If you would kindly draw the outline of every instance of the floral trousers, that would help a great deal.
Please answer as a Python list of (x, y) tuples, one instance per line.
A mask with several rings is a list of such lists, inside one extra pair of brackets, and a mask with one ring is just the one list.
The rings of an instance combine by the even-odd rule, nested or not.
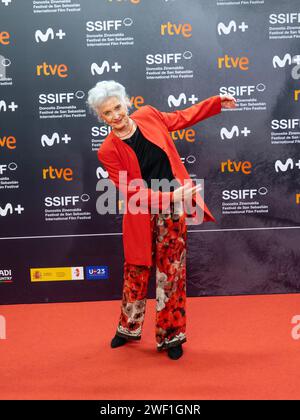
[[(156, 316), (155, 331), (157, 350), (160, 351), (177, 345), (186, 341), (186, 255), (186, 242), (187, 230), (185, 220), (186, 214), (182, 211), (176, 211), (169, 214), (151, 214), (152, 251), (153, 263), (156, 268)], [(121, 312), (116, 334), (127, 339), (140, 340), (145, 314), (147, 296), (148, 282), (151, 272), (151, 266), (129, 264), (125, 260), (124, 265), (124, 277)]]

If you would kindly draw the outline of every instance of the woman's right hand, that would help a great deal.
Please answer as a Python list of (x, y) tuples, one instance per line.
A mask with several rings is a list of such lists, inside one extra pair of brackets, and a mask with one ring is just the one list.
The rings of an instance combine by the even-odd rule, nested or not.
[(185, 185), (178, 188), (173, 192), (173, 201), (174, 203), (178, 202), (182, 202), (184, 200), (191, 200), (191, 199), (196, 193), (202, 189), (202, 185), (200, 184), (196, 185), (191, 187), (190, 184), (185, 184)]

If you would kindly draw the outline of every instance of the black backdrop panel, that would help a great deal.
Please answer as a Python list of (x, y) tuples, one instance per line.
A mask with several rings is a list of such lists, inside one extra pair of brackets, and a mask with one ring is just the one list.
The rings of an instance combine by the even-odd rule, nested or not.
[[(205, 200), (218, 222), (188, 227), (188, 296), (281, 293), (291, 293), (299, 291), (299, 168), (300, 117), (299, 112), (300, 84), (300, 9), (298, 0), (231, 1), (227, 0), (69, 0), (61, 1), (0, 0), (0, 303), (19, 303), (119, 299), (121, 295), (123, 257), (120, 214), (100, 216), (96, 210), (96, 183), (107, 176), (97, 159), (96, 153), (109, 130), (89, 112), (86, 105), (87, 91), (101, 80), (116, 80), (124, 84), (134, 104), (132, 111), (146, 103), (168, 112), (184, 108), (213, 95), (229, 92), (237, 98), (237, 107), (180, 132), (172, 133), (172, 137), (191, 177), (205, 179)], [(149, 297), (155, 296), (155, 280), (153, 274), (149, 287)]]

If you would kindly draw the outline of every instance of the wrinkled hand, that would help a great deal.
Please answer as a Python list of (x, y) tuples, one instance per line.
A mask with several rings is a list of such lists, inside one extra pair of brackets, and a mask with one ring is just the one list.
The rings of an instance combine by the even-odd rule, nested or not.
[(233, 96), (228, 94), (223, 94), (225, 95), (220, 94), (221, 100), (221, 107), (224, 108), (228, 108), (226, 109), (232, 108), (230, 109), (236, 108), (236, 100)]
[(173, 202), (179, 202), (185, 200), (190, 200), (197, 192), (201, 190), (202, 186), (201, 184), (197, 184), (197, 185), (191, 187), (190, 185), (186, 184), (185, 185), (178, 188), (173, 192)]

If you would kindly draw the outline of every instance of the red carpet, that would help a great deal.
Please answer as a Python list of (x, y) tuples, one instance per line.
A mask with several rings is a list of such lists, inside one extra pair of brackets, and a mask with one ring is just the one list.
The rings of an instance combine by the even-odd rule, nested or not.
[(154, 338), (154, 300), (148, 301), (142, 341), (132, 342), (121, 348), (111, 349), (109, 345), (118, 321), (120, 301), (77, 303), (0, 306), (0, 314), (6, 317), (6, 339), (0, 339), (0, 399), (7, 399), (203, 399), (300, 399), (300, 340), (293, 339), (291, 333), (293, 326), (291, 322), (294, 315), (300, 314), (300, 295), (268, 295), (259, 296), (200, 298), (189, 298), (187, 309), (187, 341), (184, 345), (184, 355), (179, 361), (170, 360), (165, 352), (157, 353)]

